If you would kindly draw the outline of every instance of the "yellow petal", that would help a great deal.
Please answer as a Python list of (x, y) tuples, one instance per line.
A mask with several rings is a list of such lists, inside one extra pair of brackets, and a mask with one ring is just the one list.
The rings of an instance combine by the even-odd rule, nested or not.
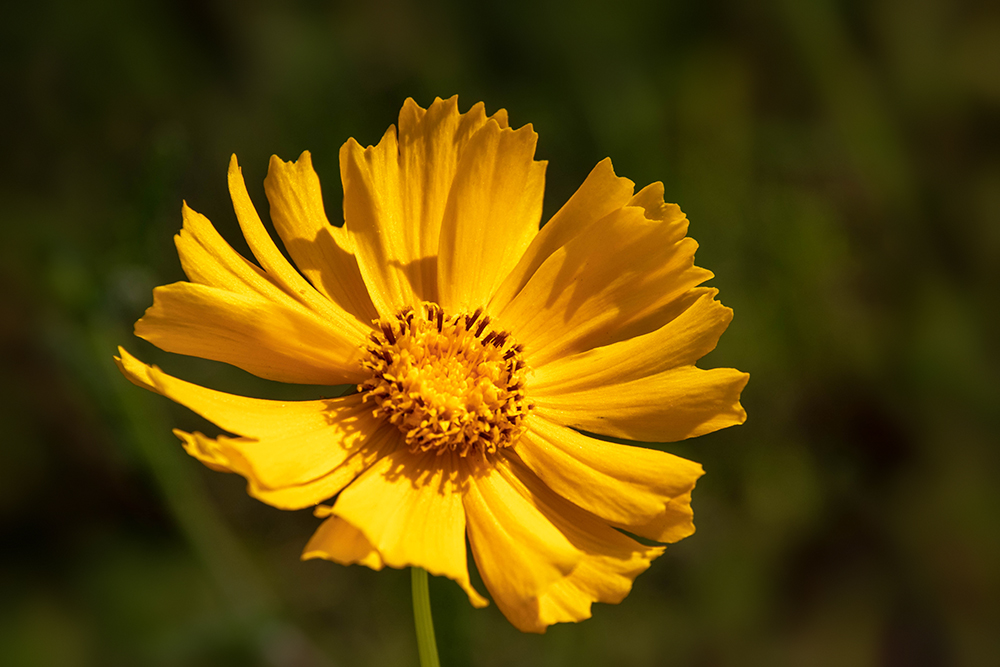
[(628, 203), (633, 194), (634, 182), (615, 175), (610, 159), (606, 158), (596, 165), (580, 187), (535, 236), (515, 267), (506, 278), (490, 303), (488, 312), (500, 312), (524, 286), (546, 258), (573, 238), (586, 230), (590, 225)]
[(539, 622), (537, 600), (551, 585), (573, 571), (583, 556), (545, 516), (519, 493), (503, 475), (484, 466), (483, 470), (471, 477), (469, 489), (465, 497), (469, 539), (480, 575), (497, 605), (514, 626), (525, 632), (543, 632), (545, 626)]
[(435, 575), (445, 576), (455, 581), (464, 589), (473, 605), (480, 608), (488, 602), (470, 585), (465, 544), (465, 515), (462, 499), (467, 476), (459, 471), (451, 455), (437, 456), (432, 452), (417, 456), (401, 446), (373, 465), (343, 491), (334, 504), (333, 513), (357, 528), (379, 554), (386, 565), (396, 568), (418, 566)]
[(384, 567), (384, 562), (377, 551), (359, 530), (346, 521), (336, 516), (331, 516), (322, 523), (309, 541), (302, 555), (303, 560), (319, 558), (333, 561), (343, 565), (360, 564), (377, 571)]
[(277, 300), (284, 296), (279, 287), (259, 268), (234, 251), (228, 243), (221, 237), (207, 218), (191, 209), (185, 202), (182, 208), (183, 225), (181, 230), (175, 237), (175, 243), (183, 270), (191, 282), (222, 289), (244, 295), (270, 296)]
[(749, 378), (748, 374), (730, 368), (704, 370), (691, 366), (684, 366), (634, 380), (566, 392), (554, 392), (535, 398), (536, 413), (553, 421), (600, 434), (648, 442), (670, 442), (701, 435), (742, 423), (746, 420), (746, 413), (738, 399)]
[[(465, 114), (459, 114), (457, 95), (447, 100), (438, 99), (425, 111), (411, 99), (407, 99), (401, 111), (399, 121), (399, 136), (401, 168), (405, 176), (406, 189), (404, 204), (408, 218), (419, 221), (418, 257), (422, 259), (438, 256), (440, 231), (449, 195), (459, 169), (459, 160), (466, 150), (470, 140), (488, 120), (483, 102), (477, 103)], [(437, 296), (437, 272), (432, 263), (425, 261), (415, 282), (416, 292), (426, 300)], [(500, 127), (507, 127), (506, 111), (501, 110), (491, 117)]]
[[(279, 435), (275, 434), (260, 438), (228, 438), (219, 445), (222, 452), (236, 451), (250, 468), (244, 472), (262, 487), (275, 489), (302, 484), (320, 478), (362, 449), (366, 448), (383, 422), (373, 417), (369, 406), (363, 405), (357, 395), (331, 402), (325, 413), (328, 422), (308, 430), (301, 427)], [(253, 419), (252, 413), (247, 419)]]
[(693, 512), (691, 507), (692, 493), (691, 490), (670, 500), (661, 513), (645, 523), (636, 522), (627, 527), (623, 525), (618, 527), (625, 528), (634, 534), (642, 536), (655, 535), (657, 541), (667, 543), (674, 543), (694, 533)]
[[(379, 423), (370, 433), (365, 433), (337, 451), (336, 445), (343, 435), (334, 427), (329, 427), (328, 439), (333, 443), (326, 446), (335, 453), (321, 468), (326, 470), (314, 478), (296, 483), (295, 480), (319, 473), (315, 468), (306, 473), (295, 469), (295, 462), (282, 453), (289, 441), (220, 437), (214, 439), (197, 432), (191, 433), (174, 430), (187, 452), (213, 469), (239, 474), (247, 479), (247, 494), (279, 509), (296, 510), (315, 505), (334, 496), (379, 459), (401, 445), (402, 440), (397, 428)], [(277, 459), (284, 463), (285, 479), (267, 473), (266, 464)]]
[(532, 397), (553, 396), (582, 389), (604, 389), (612, 385), (652, 375), (673, 368), (690, 365), (715, 348), (717, 341), (732, 319), (732, 311), (714, 299), (718, 290), (707, 288), (696, 288), (677, 301), (683, 308), (679, 314), (659, 329), (651, 333), (554, 360), (535, 370), (529, 382), (528, 391)]
[[(360, 269), (377, 310), (384, 316), (394, 314), (405, 306), (417, 306), (422, 301), (437, 301), (437, 260), (440, 230), (446, 204), (458, 167), (460, 157), (472, 135), (488, 121), (482, 104), (477, 104), (465, 114), (459, 114), (456, 97), (445, 101), (437, 100), (425, 111), (408, 99), (401, 112), (399, 138), (391, 126), (377, 146), (364, 149), (352, 138), (343, 146), (340, 154), (341, 174), (344, 186), (345, 229), (350, 233)], [(506, 113), (493, 116), (493, 123), (506, 126)]]
[(664, 202), (664, 187), (662, 182), (655, 182), (648, 185), (632, 197), (628, 204), (630, 206), (637, 206), (643, 208), (647, 219), (668, 222), (673, 226), (675, 234), (674, 239), (680, 239), (685, 235), (688, 229), (688, 221), (676, 204)]
[(533, 161), (537, 137), (530, 125), (515, 131), (488, 121), (470, 140), (461, 157), (445, 210), (440, 239), (438, 267), (439, 302), (448, 312), (470, 312), (486, 303), (518, 262), (537, 233), (541, 214), (546, 162)]
[(214, 390), (173, 377), (155, 366), (146, 365), (119, 346), (120, 357), (114, 358), (125, 377), (138, 386), (159, 393), (190, 409), (228, 432), (252, 438), (272, 437), (316, 430), (330, 424), (332, 418), (344, 409), (353, 410), (358, 400), (358, 396), (308, 401), (278, 401), (244, 397)]
[(289, 254), (298, 268), (321, 293), (366, 324), (378, 316), (361, 275), (346, 230), (331, 225), (325, 212), (319, 178), (313, 167), (310, 153), (306, 150), (296, 162), (285, 162), (272, 155), (264, 187), (270, 206), (271, 219)]
[[(667, 237), (669, 243), (682, 241), (688, 230), (688, 220), (677, 204), (664, 202), (664, 185), (660, 182), (654, 182), (645, 187), (633, 196), (627, 205), (641, 207), (647, 220), (656, 221), (669, 226), (671, 232)], [(687, 306), (684, 302), (691, 294), (691, 289), (680, 298), (665, 303), (658, 308), (650, 309), (642, 316), (637, 317), (619, 329), (614, 340), (624, 340), (656, 330), (671, 320)], [(703, 281), (712, 277), (712, 273), (696, 267), (695, 271), (703, 272)]]
[(635, 325), (661, 313), (690, 289), (711, 277), (711, 273), (692, 264), (697, 243), (689, 238), (678, 238), (686, 228), (686, 221), (679, 209), (673, 209), (674, 215), (662, 220), (650, 220), (641, 206), (627, 206), (608, 215), (550, 255), (497, 318), (524, 345), (527, 363), (536, 369), (553, 360), (636, 335)]
[(576, 622), (590, 617), (592, 602), (618, 603), (629, 593), (634, 578), (649, 567), (651, 560), (662, 554), (664, 547), (647, 547), (615, 530), (592, 514), (580, 508), (554, 492), (544, 484), (515, 457), (497, 463), (497, 471), (527, 500), (552, 522), (583, 555), (581, 561), (569, 574), (553, 583), (538, 597), (537, 602), (522, 601), (520, 615), (526, 615), (537, 609), (539, 625), (545, 626), (559, 622)]
[(645, 448), (607, 443), (552, 423), (534, 413), (526, 419), (527, 429), (514, 449), (516, 454), (546, 485), (565, 498), (613, 525), (653, 540), (671, 542), (694, 532), (690, 511), (681, 499), (690, 500), (690, 492), (702, 471), (701, 465), (670, 454)]
[(368, 333), (370, 317), (363, 322), (317, 291), (288, 261), (281, 253), (264, 227), (250, 198), (235, 155), (231, 159), (228, 176), (230, 193), (238, 220), (245, 238), (254, 255), (270, 278), (288, 294), (349, 338), (362, 341)]
[(360, 364), (360, 345), (365, 338), (358, 338), (356, 331), (343, 332), (300, 304), (290, 301), (273, 301), (261, 296), (237, 293), (193, 283), (175, 283), (154, 289), (154, 304), (135, 325), (135, 334), (167, 351), (225, 362), (267, 379), (294, 383), (332, 385), (359, 382), (365, 377)]
[(244, 436), (237, 438), (223, 436), (213, 439), (200, 434), (175, 431), (189, 453), (214, 469), (234, 472), (248, 478), (250, 494), (270, 504), (287, 509), (296, 509), (314, 504), (332, 496), (378, 458), (397, 445), (401, 436), (397, 429), (372, 416), (370, 406), (364, 405), (359, 395), (312, 401), (274, 401), (242, 397), (215, 391), (174, 378), (154, 366), (147, 366), (119, 347), (121, 357), (115, 359), (124, 375), (137, 385), (161, 394), (191, 409), (225, 430)]

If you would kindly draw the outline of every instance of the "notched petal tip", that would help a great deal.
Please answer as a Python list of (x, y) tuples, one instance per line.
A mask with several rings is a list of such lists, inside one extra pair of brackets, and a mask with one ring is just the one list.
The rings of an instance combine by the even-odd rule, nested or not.
[(295, 160), (286, 161), (276, 154), (270, 156), (268, 166), (268, 175), (265, 180), (269, 179), (272, 180), (281, 176), (283, 172), (307, 172), (314, 169), (313, 168), (310, 150), (303, 150)]
[(455, 117), (478, 118), (495, 121), (501, 129), (509, 128), (508, 110), (502, 108), (487, 117), (485, 103), (481, 101), (475, 103), (465, 112), (461, 111), (459, 105), (459, 96), (456, 94), (446, 98), (436, 97), (428, 108), (423, 108), (412, 97), (408, 97), (404, 102), (399, 115), (399, 127), (403, 128), (420, 122), (428, 115), (442, 117)]
[[(530, 146), (532, 157), (537, 146), (538, 134), (535, 132), (532, 124), (528, 123), (516, 129), (511, 128), (503, 125), (496, 119), (490, 118), (488, 123), (495, 125), (504, 134), (509, 134), (519, 142), (523, 142), (526, 146)], [(534, 160), (535, 163), (547, 165), (547, 161), (542, 161)]]

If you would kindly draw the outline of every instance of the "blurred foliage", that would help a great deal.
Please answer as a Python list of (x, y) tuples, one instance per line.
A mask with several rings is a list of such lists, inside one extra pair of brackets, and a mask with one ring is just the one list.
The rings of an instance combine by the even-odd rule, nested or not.
[(124, 382), (110, 362), (117, 343), (185, 378), (256, 396), (309, 395), (317, 389), (282, 388), (220, 365), (166, 355), (130, 335), (155, 286), (182, 278), (172, 244), (182, 198), (210, 217), (237, 248), (244, 250), (224, 185), (227, 159), (236, 152), (261, 213), (267, 158), (312, 150), (332, 217), (340, 206), (337, 149), (349, 136), (374, 144), (409, 95), (425, 106), (437, 95), (509, 110), (514, 125), (532, 122), (540, 135), (539, 158), (550, 160), (545, 212), (553, 213), (601, 158), (611, 155), (617, 171), (642, 185), (659, 179), (688, 215), (700, 256), (737, 318), (705, 364), (749, 370), (747, 425), (665, 448), (702, 462), (708, 472), (695, 493), (698, 534), (667, 550), (619, 607), (595, 606), (595, 618), (533, 637), (516, 632), (494, 607), (474, 612), (451, 582), (431, 581), (444, 665), (1000, 665), (1000, 441), (996, 433), (1000, 366), (1000, 13), (995, 3), (940, 0), (750, 0), (456, 3), (379, 0), (369, 3), (44, 0), (6, 6), (0, 28), (2, 149), (0, 275), (0, 525), (0, 665), (414, 665), (416, 658), (406, 574), (297, 559), (316, 522), (309, 512), (278, 512), (245, 496), (240, 479), (213, 473), (182, 453), (169, 428), (205, 426), (190, 413)]

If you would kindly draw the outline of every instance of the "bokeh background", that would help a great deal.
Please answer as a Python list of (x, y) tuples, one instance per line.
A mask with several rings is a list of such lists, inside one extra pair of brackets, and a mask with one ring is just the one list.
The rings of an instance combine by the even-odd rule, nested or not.
[(664, 448), (702, 462), (707, 471), (694, 496), (699, 531), (655, 562), (623, 605), (595, 607), (594, 619), (531, 637), (515, 631), (494, 607), (475, 612), (451, 582), (431, 581), (444, 667), (511, 665), (1000, 665), (1000, 389), (1000, 11), (995, 3), (940, 0), (768, 0), (452, 3), (381, 0), (365, 3), (195, 1), (38, 0), (6, 5), (0, 23), (0, 222), (0, 664), (13, 666), (416, 665), (407, 573), (298, 560), (317, 519), (268, 507), (244, 495), (242, 479), (209, 471), (183, 454), (170, 428), (206, 428), (194, 415), (121, 379), (111, 361), (117, 343), (187, 379), (253, 395), (307, 397), (322, 390), (275, 386), (221, 365), (167, 355), (131, 336), (131, 325), (151, 302), (151, 287), (183, 278), (173, 247), (184, 198), (243, 251), (224, 177), (230, 153), (238, 153), (254, 200), (266, 215), (262, 182), (271, 153), (290, 159), (311, 149), (332, 218), (340, 208), (337, 149), (349, 137), (375, 144), (408, 95), (423, 104), (458, 93), (463, 110), (478, 100), (539, 131), (538, 157), (549, 160), (546, 215), (555, 211), (600, 159), (611, 155), (618, 173), (642, 185), (659, 179), (689, 216), (699, 255), (737, 317), (705, 364), (749, 370), (746, 425)]

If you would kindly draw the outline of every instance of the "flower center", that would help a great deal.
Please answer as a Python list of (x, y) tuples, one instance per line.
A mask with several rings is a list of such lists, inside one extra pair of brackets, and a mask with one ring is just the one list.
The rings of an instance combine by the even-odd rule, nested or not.
[(417, 310), (405, 309), (394, 317), (376, 320), (362, 364), (373, 373), (371, 378), (358, 386), (365, 402), (372, 400), (377, 407), (374, 414), (383, 416), (399, 428), (412, 452), (436, 450), (439, 455), (452, 451), (464, 456), (472, 450), (484, 453), (513, 444), (523, 430), (522, 421), (532, 406), (527, 402), (523, 387), (527, 368), (522, 358), (522, 346), (513, 343), (508, 333), (490, 328), (490, 318), (479, 309), (473, 313), (447, 316), (437, 304), (425, 303)]

